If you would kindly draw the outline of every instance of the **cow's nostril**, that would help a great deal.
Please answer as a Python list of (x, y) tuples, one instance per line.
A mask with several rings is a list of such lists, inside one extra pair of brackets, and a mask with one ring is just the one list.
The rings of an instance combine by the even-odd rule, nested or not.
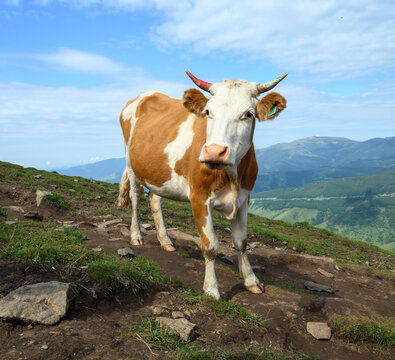
[(228, 148), (226, 147), (223, 148), (223, 149), (219, 154), (220, 157), (223, 157), (227, 152)]

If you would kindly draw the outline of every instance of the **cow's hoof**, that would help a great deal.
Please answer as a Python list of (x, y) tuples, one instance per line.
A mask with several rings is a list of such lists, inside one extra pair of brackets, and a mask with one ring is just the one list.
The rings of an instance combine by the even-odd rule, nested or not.
[(143, 243), (142, 239), (131, 239), (131, 245), (135, 246), (139, 246), (143, 245)]
[(220, 298), (220, 295), (218, 290), (217, 289), (213, 289), (211, 290), (204, 290), (205, 294), (208, 296), (212, 297), (217, 300), (221, 299)]
[(255, 285), (246, 286), (246, 289), (250, 292), (254, 294), (262, 294), (264, 292), (264, 288), (263, 284), (259, 283), (258, 283)]
[(175, 247), (170, 244), (166, 244), (162, 246), (162, 249), (169, 252), (172, 252), (176, 250)]

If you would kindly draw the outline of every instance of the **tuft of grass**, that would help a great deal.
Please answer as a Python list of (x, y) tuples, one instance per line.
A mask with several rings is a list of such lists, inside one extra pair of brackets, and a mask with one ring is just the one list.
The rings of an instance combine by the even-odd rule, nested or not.
[(336, 316), (331, 319), (331, 325), (338, 333), (342, 337), (348, 341), (357, 343), (366, 341), (382, 345), (386, 345), (391, 347), (395, 347), (395, 327), (388, 324), (381, 324), (368, 318), (351, 316), (353, 317)]
[(7, 209), (1, 206), (0, 207), (0, 217), (7, 217)]
[(121, 336), (124, 338), (130, 337), (141, 341), (147, 345), (151, 351), (154, 350), (168, 350), (183, 347), (188, 343), (172, 332), (168, 332), (162, 328), (160, 326), (159, 322), (152, 318), (148, 318), (147, 320), (143, 321), (139, 324), (135, 325), (129, 325), (126, 327), (126, 331), (121, 332)]
[(94, 209), (93, 212), (94, 213), (97, 215), (111, 215), (116, 216), (118, 215), (114, 212), (106, 209)]
[(57, 208), (66, 210), (73, 209), (76, 207), (70, 203), (64, 199), (64, 198), (59, 195), (55, 193), (52, 194), (46, 195), (45, 195), (43, 199), (44, 200), (51, 204), (53, 206)]
[(91, 278), (110, 287), (116, 287), (125, 286), (132, 289), (134, 293), (148, 288), (154, 283), (164, 283), (164, 278), (160, 273), (159, 268), (142, 256), (137, 256), (132, 259), (120, 258), (116, 255), (103, 252), (99, 253), (94, 252), (87, 247), (83, 240), (83, 236), (76, 230), (71, 228), (59, 228), (59, 224), (48, 222), (20, 221), (12, 227), (5, 225), (4, 221), (0, 221), (0, 259), (20, 259), (33, 264), (47, 270), (53, 270), (69, 281), (73, 281), (73, 273), (84, 267)]
[(260, 316), (256, 315), (240, 306), (240, 305), (231, 301), (227, 301), (222, 299), (217, 300), (213, 298), (202, 293), (200, 293), (192, 289), (187, 289), (179, 289), (179, 293), (181, 297), (186, 303), (191, 304), (200, 304), (212, 310), (216, 316), (221, 317), (232, 319), (239, 319), (247, 323), (262, 327), (265, 327), (264, 320)]

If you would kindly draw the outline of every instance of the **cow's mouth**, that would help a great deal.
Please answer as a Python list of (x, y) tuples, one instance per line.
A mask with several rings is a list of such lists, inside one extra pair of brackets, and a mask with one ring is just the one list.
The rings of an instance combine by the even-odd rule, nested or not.
[(205, 165), (211, 170), (223, 170), (229, 165), (225, 163), (213, 162), (204, 162)]

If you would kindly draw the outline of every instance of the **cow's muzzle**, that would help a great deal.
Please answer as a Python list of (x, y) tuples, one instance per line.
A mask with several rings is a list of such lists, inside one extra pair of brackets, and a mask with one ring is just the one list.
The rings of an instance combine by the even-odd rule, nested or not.
[(227, 161), (230, 152), (229, 147), (216, 144), (209, 145), (205, 145), (203, 148), (203, 162), (211, 169), (221, 169), (228, 165), (232, 165)]

